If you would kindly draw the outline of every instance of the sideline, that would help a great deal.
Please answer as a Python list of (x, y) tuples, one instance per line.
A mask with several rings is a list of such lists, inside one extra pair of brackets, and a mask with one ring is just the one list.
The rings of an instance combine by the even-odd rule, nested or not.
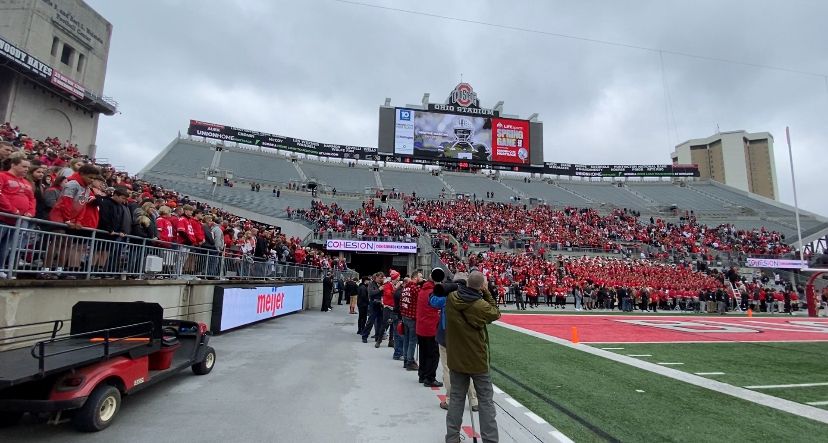
[(821, 409), (746, 389), (655, 364), (582, 344), (574, 344), (569, 341), (499, 321), (493, 324), (515, 331), (519, 332), (567, 347), (625, 364), (670, 378), (708, 389), (778, 410), (794, 414), (823, 423), (828, 424), (828, 410)]

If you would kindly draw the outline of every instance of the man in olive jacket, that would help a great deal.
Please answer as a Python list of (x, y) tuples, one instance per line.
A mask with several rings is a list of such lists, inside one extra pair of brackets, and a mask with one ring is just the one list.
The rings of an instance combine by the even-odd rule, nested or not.
[(459, 442), (466, 395), (469, 389), (470, 380), (473, 380), (478, 399), (481, 434), (484, 443), (493, 443), (498, 441), (498, 433), (491, 378), (489, 372), (489, 346), (486, 325), (500, 318), (500, 313), (495, 300), (486, 288), (486, 278), (480, 271), (474, 271), (469, 275), (466, 285), (458, 285), (458, 289), (448, 294), (446, 302), (446, 343), (448, 358), (447, 364), (450, 371), (451, 390), (449, 394), (449, 407), (446, 420), (447, 429), (446, 442), (451, 443)]

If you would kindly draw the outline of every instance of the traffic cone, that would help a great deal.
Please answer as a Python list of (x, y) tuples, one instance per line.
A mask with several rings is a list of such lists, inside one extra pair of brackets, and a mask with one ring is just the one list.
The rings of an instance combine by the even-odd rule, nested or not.
[(753, 314), (752, 309), (750, 308), (748, 308), (747, 313), (747, 317), (752, 318)]
[(578, 344), (580, 342), (579, 339), (577, 327), (573, 326), (572, 329), (572, 343)]

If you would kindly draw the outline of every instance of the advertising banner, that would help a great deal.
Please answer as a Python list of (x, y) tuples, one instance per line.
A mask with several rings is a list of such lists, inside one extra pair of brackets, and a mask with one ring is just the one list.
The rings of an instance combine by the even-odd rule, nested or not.
[(51, 78), (50, 79), (51, 83), (56, 86), (74, 96), (81, 99), (85, 97), (86, 92), (84, 87), (78, 83), (62, 74), (57, 70), (53, 69)]
[(525, 120), (519, 120), (495, 118), (491, 120), (494, 129), (492, 133), (492, 143), (493, 147), (492, 158), (492, 162), (505, 163), (520, 163), (525, 164), (529, 162), (529, 122)]
[(195, 120), (191, 120), (187, 134), (196, 136), (256, 146), (289, 151), (302, 154), (349, 159), (370, 160), (382, 160), (376, 147), (366, 147), (332, 144), (325, 144), (313, 141), (265, 133)]
[(807, 267), (807, 261), (802, 260), (786, 259), (758, 258), (749, 258), (747, 260), (747, 266), (754, 268), (768, 268), (791, 269), (801, 269)]
[(326, 249), (333, 251), (371, 252), (384, 253), (408, 253), (413, 254), (417, 253), (417, 243), (399, 242), (362, 241), (354, 240), (345, 240), (333, 239), (326, 241)]
[(549, 174), (568, 176), (595, 177), (646, 177), (650, 176), (654, 177), (667, 176), (699, 176), (698, 168), (694, 165), (588, 165), (561, 163), (550, 163), (548, 162), (544, 164), (543, 172)]
[(214, 297), (212, 325), (212, 331), (217, 332), (224, 331), (263, 320), (303, 310), (304, 296), (304, 290), (303, 285), (292, 285), (290, 286), (242, 288), (226, 287), (217, 287)]
[(8, 42), (0, 36), (0, 60), (4, 59), (9, 61), (20, 68), (43, 79), (47, 79), (51, 78), (53, 72), (52, 68), (44, 63)]

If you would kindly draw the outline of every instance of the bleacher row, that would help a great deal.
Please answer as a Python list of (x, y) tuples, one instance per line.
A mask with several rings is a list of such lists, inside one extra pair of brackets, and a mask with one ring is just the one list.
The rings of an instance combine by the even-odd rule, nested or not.
[[(718, 183), (702, 181), (628, 181), (621, 185), (604, 181), (593, 182), (557, 178), (550, 180), (503, 174), (496, 180), (481, 174), (443, 172), (438, 178), (424, 170), (396, 168), (392, 165), (383, 166), (376, 174), (368, 165), (348, 166), (346, 162), (302, 159), (295, 163), (284, 156), (251, 148), (225, 147), (218, 153), (213, 144), (187, 139), (176, 139), (141, 172), (144, 176), (184, 193), (205, 198), (209, 195), (215, 200), (232, 206), (251, 207), (266, 215), (283, 217), (287, 208), (309, 207), (310, 193), (284, 193), (277, 199), (270, 194), (272, 187), (312, 180), (324, 191), (338, 190), (337, 198), (322, 192), (317, 197), (334, 201), (348, 209), (361, 205), (360, 199), (342, 199), (342, 194), (373, 195), (376, 189), (382, 188), (429, 199), (462, 194), (492, 201), (508, 202), (520, 198), (524, 204), (532, 197), (551, 205), (593, 208), (606, 213), (615, 208), (625, 208), (639, 212), (645, 217), (655, 215), (668, 219), (692, 210), (699, 222), (713, 226), (723, 223), (731, 223), (741, 229), (765, 228), (783, 233), (787, 242), (795, 241), (795, 217), (792, 208), (762, 199)], [(235, 187), (217, 186), (214, 191), (204, 175), (204, 170), (211, 168), (231, 173), (234, 181), (262, 183), (266, 192), (252, 193), (244, 183)], [(802, 233), (807, 236), (828, 228), (828, 219), (808, 212), (801, 214)], [(678, 212), (669, 212), (674, 205)]]

